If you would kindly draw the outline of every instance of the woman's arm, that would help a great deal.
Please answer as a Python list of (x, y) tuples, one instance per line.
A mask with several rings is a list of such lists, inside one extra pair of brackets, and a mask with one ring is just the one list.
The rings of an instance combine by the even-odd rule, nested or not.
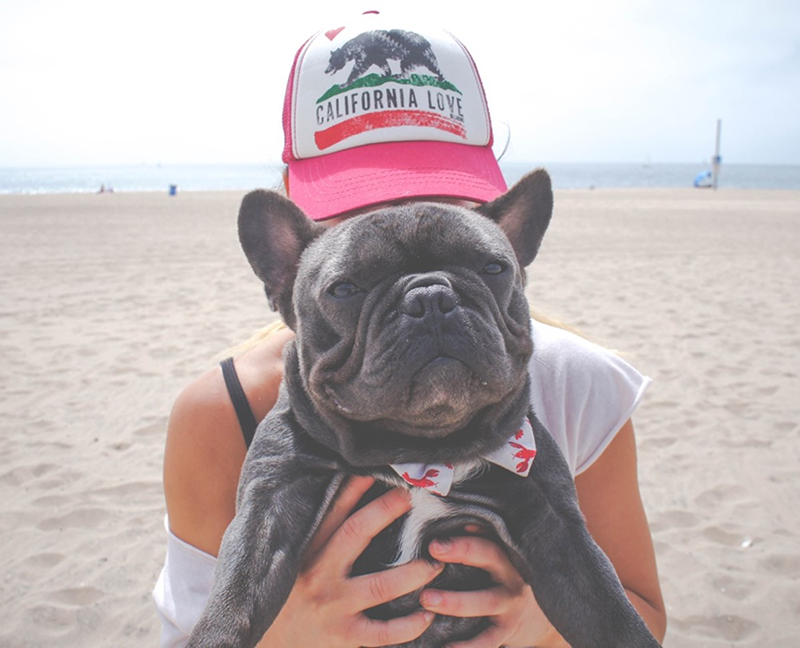
[(655, 554), (652, 538), (639, 490), (636, 447), (633, 425), (629, 419), (623, 426), (607, 449), (590, 468), (576, 478), (579, 504), (585, 516), (588, 529), (595, 540), (611, 561), (632, 603), (659, 641), (663, 640), (666, 630), (666, 613), (658, 576)]
[[(164, 488), (171, 531), (184, 541), (212, 555), (217, 555), (222, 537), (234, 514), (240, 472), (247, 450), (233, 404), (228, 393), (220, 367), (215, 367), (188, 386), (178, 397), (170, 415), (164, 459)], [(275, 404), (283, 370), (282, 351), (285, 343), (294, 336), (288, 328), (276, 332), (263, 343), (235, 359), (236, 370), (256, 419), (260, 421)]]
[[(639, 493), (635, 441), (632, 423), (628, 420), (598, 460), (576, 479), (580, 507), (585, 516), (590, 533), (612, 562), (632, 603), (657, 639), (663, 640), (666, 627), (666, 616), (659, 583), (652, 540)], [(494, 622), (491, 628), (471, 641), (453, 644), (459, 648), (490, 648), (500, 645), (549, 647), (568, 646), (542, 613), (529, 586), (525, 585), (498, 545), (476, 537), (461, 537), (446, 543), (432, 543), (431, 555), (439, 561), (461, 563), (483, 568), (490, 572), (499, 585), (493, 589), (464, 593), (427, 590), (422, 595), (423, 606), (430, 611), (456, 616), (492, 616)]]
[(206, 374), (186, 388), (177, 399), (171, 412), (165, 449), (163, 479), (170, 530), (187, 543), (213, 556), (217, 556), (223, 534), (234, 515), (239, 474), (246, 452), (244, 440), (232, 405), (225, 389), (221, 371), (217, 369)]

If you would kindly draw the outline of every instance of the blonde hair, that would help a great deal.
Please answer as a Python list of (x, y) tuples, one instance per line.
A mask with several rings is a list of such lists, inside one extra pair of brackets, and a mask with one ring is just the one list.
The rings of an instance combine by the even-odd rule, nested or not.
[(585, 339), (590, 340), (590, 338), (580, 330), (560, 320), (552, 318), (540, 312), (535, 310), (529, 306), (530, 316), (537, 322), (567, 331)]
[(286, 324), (280, 319), (279, 319), (262, 328), (257, 330), (246, 340), (229, 348), (220, 355), (220, 358), (235, 356), (241, 355), (247, 351), (263, 343), (274, 334), (288, 328)]

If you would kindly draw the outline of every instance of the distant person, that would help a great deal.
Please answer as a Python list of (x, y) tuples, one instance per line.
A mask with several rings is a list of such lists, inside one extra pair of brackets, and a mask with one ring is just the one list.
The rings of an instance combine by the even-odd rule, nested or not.
[[(355, 214), (397, 201), (434, 200), (470, 205), (495, 199), (507, 188), (491, 150), (492, 133), (482, 88), (473, 62), (461, 44), (447, 32), (392, 22), (378, 15), (366, 15), (342, 27), (319, 33), (301, 48), (292, 70), (284, 109), (286, 192), (311, 219), (333, 226)], [(282, 348), (295, 334), (280, 323), (267, 328), (242, 352), (196, 379), (177, 398), (170, 417), (164, 460), (168, 542), (167, 558), (153, 595), (162, 621), (161, 646), (182, 646), (208, 600), (221, 539), (234, 514), (239, 473), (255, 428), (275, 404), (283, 371)], [(532, 325), (535, 351), (531, 363), (533, 409), (560, 445), (573, 473), (582, 509), (595, 540), (610, 558), (629, 597), (657, 638), (664, 637), (666, 619), (651, 535), (639, 493), (634, 432), (630, 418), (650, 381), (623, 360), (564, 329), (535, 320)], [(353, 478), (339, 494), (312, 542), (303, 569), (284, 608), (263, 639), (261, 646), (377, 646), (411, 641), (425, 630), (430, 621), (422, 611), (398, 620), (369, 620), (363, 612), (378, 603), (378, 593), (393, 598), (426, 586), (437, 573), (425, 562), (417, 561), (373, 575), (349, 578), (349, 568), (357, 557), (353, 547), (363, 544), (409, 509), (407, 499), (391, 490), (354, 513), (357, 503), (373, 483), (367, 478)], [(432, 544), (431, 553), (438, 561), (462, 563), (487, 569), (498, 585), (477, 592), (423, 591), (420, 601), (426, 610), (448, 616), (490, 616), (492, 625), (468, 646), (561, 646), (566, 645), (538, 607), (534, 595), (498, 545), (475, 535)], [(391, 48), (365, 57), (351, 44), (362, 33), (373, 41), (398, 28), (423, 36), (431, 48), (422, 48), (424, 65)], [(425, 85), (412, 85), (417, 76)]]

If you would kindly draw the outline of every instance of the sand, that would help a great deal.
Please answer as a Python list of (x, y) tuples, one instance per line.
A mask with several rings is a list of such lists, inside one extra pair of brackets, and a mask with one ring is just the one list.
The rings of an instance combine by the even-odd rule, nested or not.
[[(159, 628), (149, 595), (165, 555), (160, 465), (170, 405), (183, 386), (213, 364), (219, 353), (274, 317), (237, 244), (235, 219), (242, 193), (0, 196), (0, 556), (0, 646), (155, 646)], [(669, 617), (667, 647), (736, 646), (797, 646), (800, 633), (800, 309), (800, 191), (588, 190), (557, 192), (555, 217), (539, 258), (530, 270), (529, 295), (536, 308), (576, 326), (594, 339), (619, 351), (655, 381), (636, 416), (642, 494), (652, 526)]]

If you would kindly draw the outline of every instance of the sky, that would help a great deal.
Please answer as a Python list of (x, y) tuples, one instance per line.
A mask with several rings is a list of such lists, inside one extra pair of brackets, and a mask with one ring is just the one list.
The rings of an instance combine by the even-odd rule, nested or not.
[(702, 162), (713, 156), (717, 118), (722, 120), (722, 158), (727, 163), (800, 164), (800, 3), (793, 0), (625, 0), (581, 1), (493, 0), (483, 5), (461, 1), (306, 0), (287, 2), (148, 0), (0, 0), (0, 167), (208, 163), (279, 163), (283, 144), (281, 116), (286, 79), (296, 50), (314, 32), (344, 25), (348, 17), (372, 9), (420, 15), (456, 34), (476, 59), (489, 101), (498, 153), (510, 138), (506, 162)]

